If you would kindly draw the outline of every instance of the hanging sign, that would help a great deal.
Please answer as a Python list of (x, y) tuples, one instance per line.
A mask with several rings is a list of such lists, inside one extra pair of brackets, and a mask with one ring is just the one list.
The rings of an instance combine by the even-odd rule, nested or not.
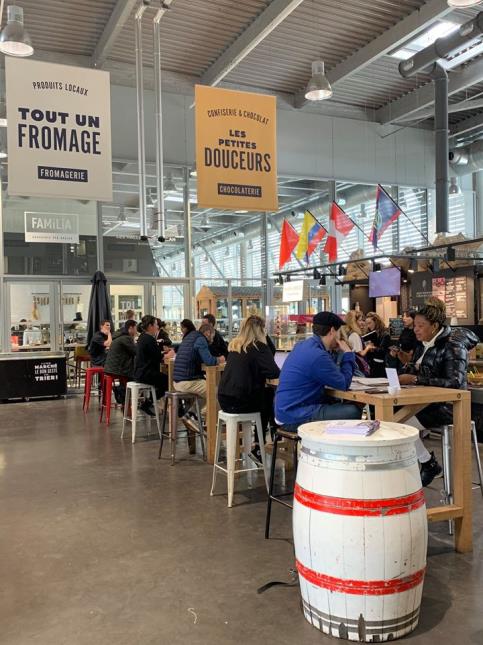
[(47, 213), (25, 212), (25, 242), (60, 243), (79, 244), (79, 229), (78, 214)]
[(284, 282), (283, 287), (283, 291), (282, 300), (284, 303), (293, 302), (298, 302), (302, 301), (308, 297), (308, 286), (307, 281), (301, 280), (294, 281)]
[(90, 69), (5, 57), (7, 110), (8, 158), (9, 171), (8, 184), (8, 194), (68, 198), (78, 198), (105, 201), (112, 201), (112, 171), (110, 105), (110, 73)]
[(238, 210), (263, 211), (278, 211), (276, 152), (276, 98), (271, 96), (196, 85), (195, 90), (196, 148), (198, 206)]

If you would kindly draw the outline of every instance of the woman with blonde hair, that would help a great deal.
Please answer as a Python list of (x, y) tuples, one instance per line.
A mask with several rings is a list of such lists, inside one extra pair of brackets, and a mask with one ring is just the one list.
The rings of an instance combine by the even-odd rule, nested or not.
[(358, 323), (357, 311), (351, 310), (345, 315), (345, 323), (341, 329), (341, 335), (354, 352), (361, 352), (363, 349), (363, 345), (361, 337), (362, 333)]
[(270, 418), (273, 413), (273, 394), (265, 387), (267, 379), (275, 379), (279, 377), (280, 371), (274, 359), (273, 353), (268, 347), (264, 320), (258, 316), (249, 316), (242, 324), (238, 336), (231, 341), (228, 347), (229, 351), (225, 368), (221, 378), (218, 390), (218, 399), (222, 410), (229, 413), (243, 413), (260, 412), (264, 433)]

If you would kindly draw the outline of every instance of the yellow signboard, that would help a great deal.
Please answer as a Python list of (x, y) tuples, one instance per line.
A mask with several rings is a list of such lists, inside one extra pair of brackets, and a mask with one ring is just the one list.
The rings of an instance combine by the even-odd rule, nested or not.
[(276, 155), (276, 97), (197, 85), (195, 89), (196, 121), (196, 159), (198, 206), (202, 207), (258, 211), (278, 211)]

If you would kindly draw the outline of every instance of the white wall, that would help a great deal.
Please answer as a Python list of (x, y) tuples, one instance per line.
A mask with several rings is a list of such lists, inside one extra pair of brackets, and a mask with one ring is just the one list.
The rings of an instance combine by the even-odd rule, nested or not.
[[(326, 116), (280, 106), (278, 110), (278, 171), (280, 175), (344, 179), (364, 183), (382, 183), (432, 187), (434, 180), (434, 155), (433, 132), (425, 130), (406, 128), (394, 134), (374, 123)], [(194, 164), (194, 109), (190, 109), (193, 97), (166, 93), (163, 96), (163, 116), (164, 158), (167, 163)], [(136, 92), (132, 88), (111, 86), (112, 112), (112, 146), (114, 158), (130, 159), (137, 158)], [(149, 161), (155, 161), (154, 112), (154, 94), (150, 91), (145, 91), (146, 154)]]

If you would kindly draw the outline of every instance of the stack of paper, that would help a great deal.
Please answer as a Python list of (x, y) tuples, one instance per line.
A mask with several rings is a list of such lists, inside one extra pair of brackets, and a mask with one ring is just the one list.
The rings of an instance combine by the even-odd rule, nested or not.
[(326, 430), (326, 434), (339, 434), (363, 436), (368, 436), (374, 433), (380, 427), (380, 422), (376, 420), (372, 421), (365, 421), (361, 422), (351, 421), (338, 421), (333, 424), (327, 426)]

